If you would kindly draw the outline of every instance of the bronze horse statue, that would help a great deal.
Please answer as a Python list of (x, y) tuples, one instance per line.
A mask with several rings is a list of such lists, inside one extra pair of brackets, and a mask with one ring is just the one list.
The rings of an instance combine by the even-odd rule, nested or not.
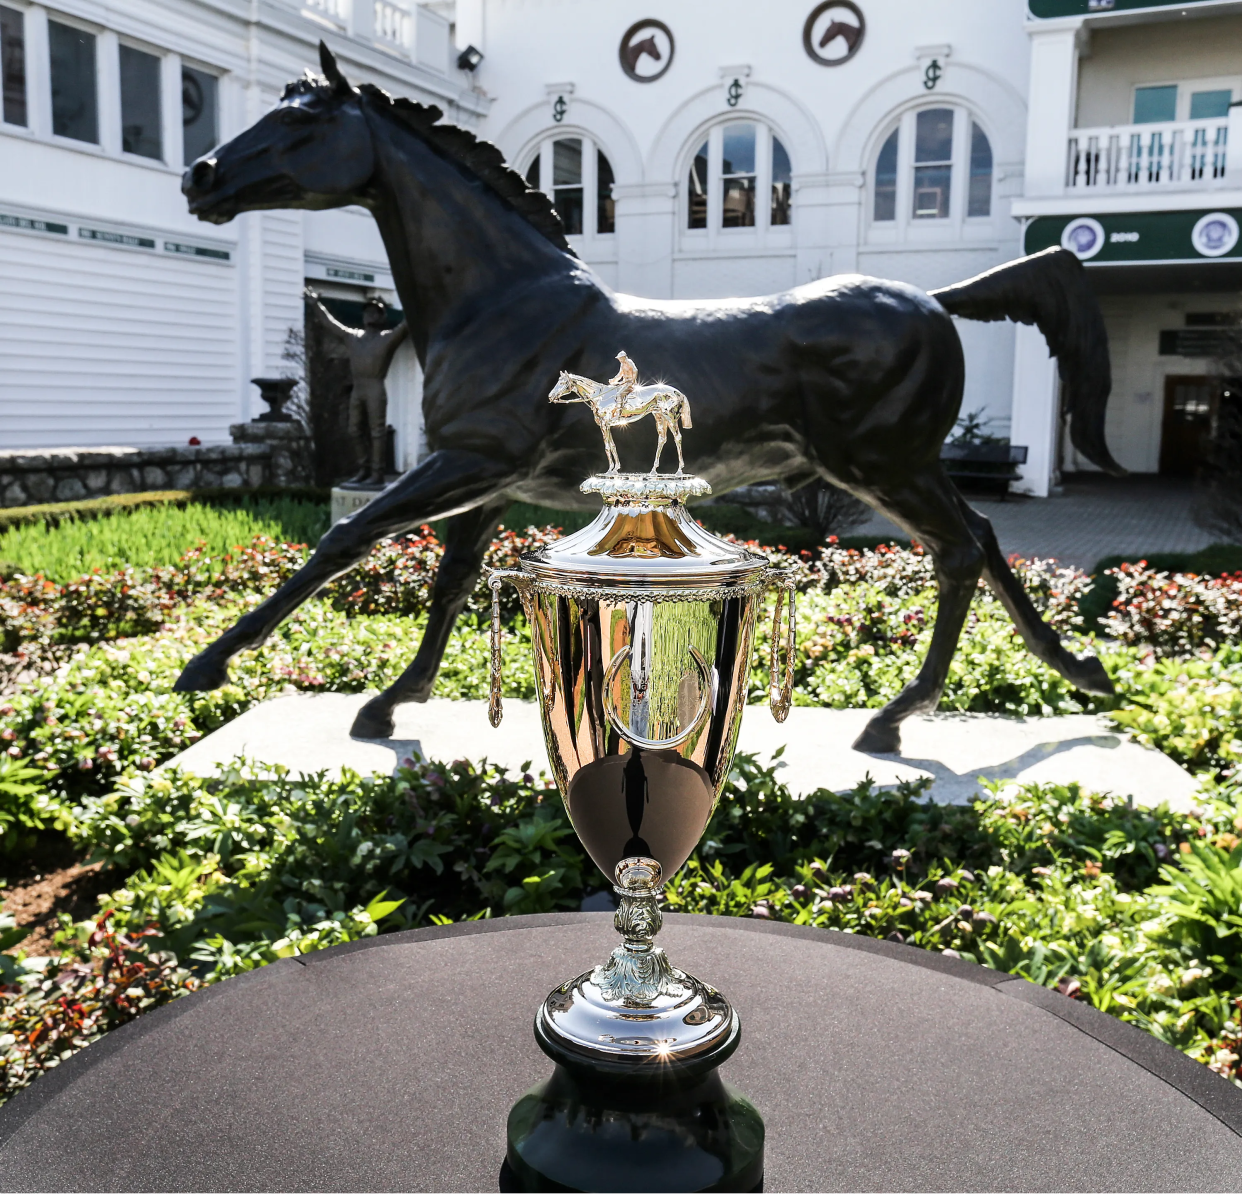
[(584, 406), (549, 404), (546, 397), (560, 371), (606, 377), (618, 348), (690, 389), (695, 406), (695, 468), (718, 492), (778, 478), (793, 488), (820, 477), (844, 488), (893, 520), (933, 553), (940, 596), (931, 645), (917, 678), (872, 717), (856, 745), (874, 752), (898, 751), (902, 719), (935, 708), (980, 576), (1004, 603), (1030, 651), (1085, 692), (1111, 693), (1111, 684), (1098, 658), (1072, 656), (1041, 618), (1008, 566), (988, 520), (964, 502), (939, 463), (941, 445), (957, 419), (963, 389), (964, 357), (951, 316), (1037, 323), (1058, 360), (1073, 442), (1085, 458), (1120, 473), (1104, 442), (1103, 419), (1111, 382), (1105, 329), (1079, 261), (1060, 248), (1028, 257), (930, 295), (908, 285), (853, 275), (828, 278), (767, 297), (702, 302), (649, 300), (613, 292), (572, 253), (550, 201), (507, 167), (498, 149), (458, 127), (438, 123), (441, 110), (349, 84), (321, 44), (322, 81), (308, 76), (289, 85), (275, 110), (187, 169), (182, 188), (198, 218), (220, 224), (247, 210), (365, 205), (378, 223), (424, 377), (423, 411), (430, 455), (363, 508), (328, 531), (305, 566), (186, 665), (176, 687), (204, 691), (228, 682), (227, 662), (239, 651), (258, 647), (299, 604), (366, 557), (375, 543), (436, 518), (450, 520), (425, 633), (415, 658), (396, 682), (361, 708), (352, 730), (359, 737), (389, 737), (397, 703), (428, 699), (451, 629), (479, 576), (482, 557), (507, 506), (515, 499), (564, 509), (584, 506), (578, 482), (599, 468), (599, 436)]

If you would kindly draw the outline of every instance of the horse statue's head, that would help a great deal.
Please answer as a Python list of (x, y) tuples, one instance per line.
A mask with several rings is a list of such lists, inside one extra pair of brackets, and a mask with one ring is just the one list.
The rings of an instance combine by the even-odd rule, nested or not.
[(310, 74), (286, 86), (279, 105), (243, 133), (196, 160), (184, 173), (182, 187), (192, 213), (212, 223), (226, 223), (241, 211), (280, 208), (325, 209), (358, 202), (375, 169), (375, 155), (358, 92), (346, 81), (329, 49), (320, 42), (321, 80)]
[(548, 395), (549, 400), (556, 403), (565, 403), (586, 401), (587, 395), (583, 394), (574, 375), (567, 371), (561, 370), (558, 380)]

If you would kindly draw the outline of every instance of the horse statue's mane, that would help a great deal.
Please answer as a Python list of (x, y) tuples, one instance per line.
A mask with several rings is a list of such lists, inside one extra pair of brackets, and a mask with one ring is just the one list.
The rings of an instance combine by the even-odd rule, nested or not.
[[(385, 107), (433, 149), (462, 166), (483, 182), (504, 202), (561, 251), (576, 256), (566, 239), (562, 222), (551, 201), (543, 192), (530, 188), (520, 174), (508, 166), (499, 148), (457, 125), (437, 123), (444, 114), (439, 107), (392, 96), (373, 84), (362, 84), (357, 89), (362, 96)], [(282, 99), (314, 91), (329, 94), (334, 90), (332, 84), (307, 72), (305, 76), (289, 83), (282, 94)]]

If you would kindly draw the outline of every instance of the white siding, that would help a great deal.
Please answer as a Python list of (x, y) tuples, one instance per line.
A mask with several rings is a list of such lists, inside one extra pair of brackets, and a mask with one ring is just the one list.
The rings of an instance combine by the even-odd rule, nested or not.
[(183, 260), (164, 254), (0, 231), (0, 446), (7, 448), (63, 446), (183, 444), (195, 434), (204, 442), (228, 441), (227, 425), (237, 419), (237, 270), (230, 264)]

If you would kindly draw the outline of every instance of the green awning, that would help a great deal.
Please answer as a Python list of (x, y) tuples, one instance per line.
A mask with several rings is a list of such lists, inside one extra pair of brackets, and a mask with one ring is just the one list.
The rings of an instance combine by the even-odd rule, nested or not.
[(1206, 264), (1242, 259), (1242, 240), (1239, 236), (1242, 210), (1205, 208), (1197, 210), (1037, 217), (1026, 226), (1023, 245), (1027, 254), (1062, 244), (1074, 250), (1088, 267), (1121, 263), (1192, 262)]
[(1032, 17), (1044, 19), (1071, 16), (1101, 15), (1109, 12), (1176, 7), (1186, 8), (1200, 3), (1207, 3), (1209, 0), (1029, 0), (1029, 10)]

